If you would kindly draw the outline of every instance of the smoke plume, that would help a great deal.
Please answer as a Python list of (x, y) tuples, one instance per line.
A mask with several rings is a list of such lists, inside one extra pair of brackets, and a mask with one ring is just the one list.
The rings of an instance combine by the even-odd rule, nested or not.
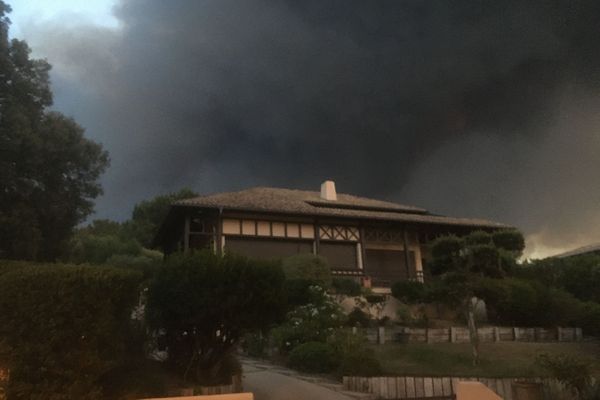
[(261, 185), (314, 189), (326, 178), (337, 180), (338, 190), (413, 204), (451, 215), (486, 217), (519, 226), (528, 236), (530, 255), (600, 240), (600, 156), (600, 50), (600, 3), (596, 1), (459, 1), (251, 0), (156, 1), (126, 0), (113, 9), (121, 28), (117, 30), (62, 20), (31, 25), (23, 32), (36, 52), (52, 62), (56, 107), (79, 120), (92, 138), (103, 143), (111, 153), (112, 167), (104, 178), (105, 194), (98, 202), (98, 217), (126, 218), (136, 201), (186, 186), (205, 193)]

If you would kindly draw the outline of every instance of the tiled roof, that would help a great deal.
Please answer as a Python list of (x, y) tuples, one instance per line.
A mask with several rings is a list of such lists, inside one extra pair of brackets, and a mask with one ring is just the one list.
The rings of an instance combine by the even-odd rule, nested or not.
[(431, 214), (426, 209), (384, 201), (337, 193), (337, 201), (328, 201), (321, 198), (319, 192), (285, 189), (261, 187), (257, 187), (240, 191), (223, 193), (176, 201), (173, 206), (183, 206), (205, 208), (220, 208), (227, 210), (293, 214), (390, 221), (452, 225), (457, 225), (487, 228), (508, 228), (508, 225), (482, 219), (462, 218), (449, 217)]

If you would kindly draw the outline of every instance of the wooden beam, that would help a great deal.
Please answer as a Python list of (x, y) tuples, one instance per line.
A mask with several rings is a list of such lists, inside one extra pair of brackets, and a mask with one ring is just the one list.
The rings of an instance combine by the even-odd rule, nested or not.
[(403, 228), (403, 237), (405, 262), (406, 266), (407, 279), (410, 279), (410, 268), (409, 259), (408, 240), (408, 236), (407, 231), (405, 225)]
[[(219, 213), (217, 219), (216, 246), (216, 252), (219, 256), (223, 254), (223, 226), (222, 209), (219, 209)], [(240, 233), (242, 233), (242, 220), (240, 220)]]
[(184, 227), (184, 247), (183, 251), (187, 254), (189, 251), (189, 247), (190, 227), (190, 215), (186, 214), (185, 218)]
[(319, 254), (320, 236), (320, 230), (318, 222), (319, 221), (315, 219), (313, 224), (314, 230), (314, 242), (315, 254), (317, 255)]

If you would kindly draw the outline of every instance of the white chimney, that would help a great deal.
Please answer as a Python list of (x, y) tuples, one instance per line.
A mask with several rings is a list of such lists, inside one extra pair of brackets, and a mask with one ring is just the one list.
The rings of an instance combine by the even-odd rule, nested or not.
[(330, 180), (327, 180), (321, 184), (321, 193), (320, 195), (322, 199), (331, 201), (335, 201), (337, 200), (337, 196), (335, 186), (335, 182)]

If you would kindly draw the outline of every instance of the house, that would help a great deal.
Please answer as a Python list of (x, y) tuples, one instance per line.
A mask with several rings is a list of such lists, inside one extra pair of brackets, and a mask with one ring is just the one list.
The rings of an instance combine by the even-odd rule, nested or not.
[(475, 230), (496, 230), (510, 227), (503, 224), (480, 219), (457, 218), (432, 214), (425, 209), (346, 194), (336, 193), (335, 182), (327, 181), (321, 185), (321, 191), (309, 191), (259, 187), (236, 192), (222, 193), (177, 201), (172, 206), (155, 239), (155, 245), (162, 248), (165, 254), (193, 249), (209, 248), (218, 253), (227, 251), (258, 258), (279, 258), (301, 253), (319, 254), (327, 259), (334, 275), (352, 277), (373, 288), (387, 288), (396, 281), (408, 279), (423, 281), (423, 267), (428, 257), (425, 244), (439, 235), (453, 233), (461, 236)]

